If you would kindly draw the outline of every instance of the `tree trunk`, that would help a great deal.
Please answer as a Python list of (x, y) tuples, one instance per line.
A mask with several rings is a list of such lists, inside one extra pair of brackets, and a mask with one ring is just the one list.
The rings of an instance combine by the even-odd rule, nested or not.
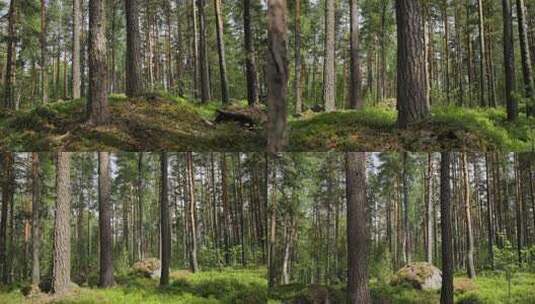
[(268, 6), (268, 48), (269, 48), (267, 61), (266, 74), (268, 89), (268, 106), (269, 112), (267, 132), (267, 150), (270, 152), (277, 152), (283, 150), (287, 142), (287, 104), (288, 78), (287, 31), (288, 27), (287, 22), (287, 4), (286, 0), (270, 0)]
[(462, 153), (462, 166), (463, 172), (464, 194), (464, 204), (466, 225), (467, 241), (467, 271), (468, 277), (473, 280), (476, 276), (476, 273), (474, 263), (474, 241), (472, 223), (471, 213), (470, 192), (467, 157), (466, 153)]
[(523, 77), (524, 83), (524, 95), (527, 99), (528, 103), (527, 108), (527, 116), (535, 116), (535, 91), (533, 75), (533, 69), (529, 49), (527, 19), (527, 14), (525, 5), (523, 0), (516, 0), (517, 12), (518, 23), (519, 31), (519, 36), (522, 64)]
[(46, 104), (48, 102), (47, 73), (46, 50), (46, 0), (41, 0), (40, 17), (40, 54), (41, 90), (41, 100), (42, 104)]
[(144, 260), (144, 248), (143, 244), (144, 240), (143, 221), (143, 173), (142, 168), (143, 170), (143, 152), (139, 152), (137, 164), (137, 185), (138, 207), (137, 205), (138, 211), (138, 243), (137, 247), (139, 260)]
[(98, 162), (99, 166), (98, 175), (98, 188), (99, 210), (100, 259), (100, 267), (99, 286), (102, 288), (107, 288), (112, 286), (114, 282), (113, 275), (112, 250), (112, 243), (111, 214), (112, 210), (111, 201), (110, 159), (110, 152), (98, 152)]
[(7, 233), (8, 211), (10, 203), (13, 199), (14, 175), (14, 158), (13, 153), (7, 152), (2, 152), (2, 166), (3, 174), (1, 182), (2, 182), (2, 202), (0, 224), (0, 279), (3, 284), (7, 284), (9, 280), (9, 264), (7, 258)]
[(80, 65), (81, 43), (82, 21), (81, 4), (81, 0), (73, 0), (73, 37), (72, 60), (72, 99), (79, 99), (81, 96), (81, 70)]
[(325, 44), (324, 49), (325, 53), (324, 70), (324, 105), (326, 112), (336, 111), (336, 49), (335, 45), (336, 33), (335, 19), (336, 11), (336, 0), (325, 0)]
[(16, 48), (16, 32), (15, 28), (16, 16), (16, 0), (11, 0), (10, 2), (8, 14), (8, 29), (7, 44), (6, 67), (4, 83), (4, 95), (3, 106), (7, 109), (15, 110), (15, 97), (14, 86), (16, 70), (15, 56)]
[(169, 212), (168, 191), (168, 158), (166, 152), (162, 152), (160, 156), (160, 171), (161, 175), (160, 188), (160, 222), (161, 244), (161, 269), (160, 286), (167, 286), (169, 283), (169, 273), (171, 253), (171, 243), (170, 220)]
[(141, 54), (141, 44), (139, 28), (138, 6), (136, 0), (125, 0), (126, 30), (126, 76), (126, 88), (125, 92), (128, 97), (133, 97), (141, 95), (143, 92), (142, 63)]
[(368, 287), (368, 253), (369, 255), (368, 241), (370, 237), (369, 232), (368, 221), (363, 219), (369, 218), (367, 194), (366, 163), (367, 160), (366, 153), (346, 153), (346, 186), (347, 208), (347, 228), (348, 242), (348, 303), (356, 304), (359, 303), (371, 303), (370, 295)]
[(216, 20), (217, 43), (218, 49), (219, 61), (220, 75), (221, 89), (221, 93), (222, 103), (225, 104), (229, 103), (230, 99), (229, 94), (229, 86), (228, 82), (225, 52), (224, 35), (223, 25), (224, 23), (222, 12), (222, 7), (221, 0), (214, 0), (214, 8)]
[(359, 33), (359, 28), (358, 7), (357, 0), (350, 0), (350, 12), (351, 16), (350, 27), (350, 46), (351, 68), (350, 102), (350, 109), (360, 109), (364, 106), (361, 94), (361, 81), (360, 58)]
[(99, 125), (106, 124), (110, 118), (110, 113), (108, 108), (107, 87), (107, 68), (106, 50), (105, 7), (104, 0), (91, 0), (89, 3), (89, 93), (87, 107), (87, 117), (89, 125)]
[(32, 265), (31, 282), (33, 286), (38, 286), (40, 282), (40, 263), (39, 263), (41, 238), (40, 231), (40, 193), (41, 189), (40, 184), (40, 167), (39, 154), (33, 151), (32, 156), (32, 223), (31, 227), (32, 247)]
[(295, 15), (295, 85), (295, 91), (296, 113), (299, 114), (303, 112), (303, 88), (301, 78), (302, 80), (302, 60), (301, 47), (302, 43), (301, 30), (302, 32), (301, 23), (301, 0), (296, 0)]
[(426, 202), (426, 256), (426, 261), (431, 264), (433, 263), (433, 238), (434, 234), (433, 217), (434, 210), (433, 205), (433, 172), (432, 155), (430, 152), (428, 155), (427, 179), (426, 184), (427, 191)]
[(508, 120), (513, 121), (517, 119), (518, 115), (518, 103), (515, 98), (514, 94), (515, 86), (515, 69), (514, 48), (513, 25), (513, 21), (511, 4), (511, 0), (502, 0), (504, 35), (504, 58), (505, 76), (506, 94), (507, 114)]
[(487, 212), (487, 230), (488, 236), (487, 234), (488, 240), (488, 257), (490, 261), (491, 269), (494, 270), (494, 253), (493, 249), (494, 245), (494, 232), (493, 213), (493, 209), (492, 204), (490, 198), (491, 194), (489, 178), (490, 178), (489, 171), (489, 166), (488, 153), (485, 153), (485, 162), (486, 186)]
[(479, 29), (480, 55), (480, 94), (481, 98), (480, 103), (481, 107), (485, 107), (489, 105), (485, 97), (485, 65), (486, 65), (485, 61), (486, 57), (485, 52), (485, 40), (484, 17), (484, 13), (483, 2), (482, 0), (478, 0)]
[(243, 0), (244, 42), (246, 68), (247, 90), (248, 102), (249, 106), (253, 106), (259, 102), (258, 82), (256, 68), (255, 52), (253, 40), (253, 32), (251, 22), (251, 0)]
[(452, 234), (452, 229), (451, 225), (452, 221), (451, 214), (451, 192), (450, 185), (451, 181), (450, 176), (451, 153), (447, 152), (442, 152), (441, 157), (441, 174), (440, 195), (441, 217), (442, 249), (442, 279), (441, 304), (453, 304), (453, 269)]
[(420, 1), (408, 0), (396, 0), (396, 14), (398, 34), (397, 69), (397, 91), (398, 125), (402, 128), (407, 128), (409, 124), (424, 119), (429, 115), (430, 107), (427, 98), (425, 51), (424, 32), (422, 28), (423, 23), (422, 16), (422, 4)]
[(208, 60), (207, 52), (206, 33), (206, 27), (205, 4), (205, 0), (197, 0), (198, 9), (199, 13), (199, 32), (200, 42), (199, 46), (200, 50), (199, 56), (200, 61), (201, 91), (201, 102), (207, 102), (211, 100), (210, 91), (210, 82)]
[(193, 166), (192, 153), (187, 151), (186, 156), (188, 180), (189, 204), (189, 215), (190, 219), (189, 224), (189, 233), (191, 238), (190, 255), (190, 268), (193, 273), (195, 273), (199, 271), (197, 256), (197, 230), (196, 211), (195, 188), (195, 175), (193, 172)]
[(53, 272), (52, 283), (52, 289), (55, 294), (62, 294), (68, 291), (70, 283), (70, 273), (71, 269), (70, 256), (70, 215), (71, 211), (70, 206), (71, 197), (70, 188), (70, 153), (62, 152), (58, 152), (56, 162), (56, 202), (55, 211), (54, 234)]
[(409, 157), (408, 152), (403, 152), (402, 157), (403, 167), (402, 171), (403, 197), (403, 258), (404, 256), (403, 263), (411, 263), (410, 244), (410, 240), (411, 232), (410, 234), (409, 215), (409, 195), (408, 182), (409, 184), (408, 176), (408, 172), (407, 174), (408, 169), (407, 158)]

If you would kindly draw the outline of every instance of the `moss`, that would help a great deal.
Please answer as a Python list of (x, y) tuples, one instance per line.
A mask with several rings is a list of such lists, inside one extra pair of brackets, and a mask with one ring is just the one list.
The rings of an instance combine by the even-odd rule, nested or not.
[(107, 289), (101, 289), (79, 288), (64, 296), (57, 298), (43, 293), (39, 298), (24, 298), (18, 289), (10, 291), (0, 291), (0, 303), (16, 303), (27, 304), (31, 303), (92, 304), (133, 303), (165, 304), (170, 303), (234, 304), (249, 303), (254, 304), (267, 302), (267, 286), (264, 269), (245, 269), (239, 270), (231, 268), (220, 271), (210, 271), (193, 274), (182, 271), (172, 273), (172, 281), (168, 287), (160, 288), (157, 280), (135, 276), (121, 276), (117, 278), (117, 286)]

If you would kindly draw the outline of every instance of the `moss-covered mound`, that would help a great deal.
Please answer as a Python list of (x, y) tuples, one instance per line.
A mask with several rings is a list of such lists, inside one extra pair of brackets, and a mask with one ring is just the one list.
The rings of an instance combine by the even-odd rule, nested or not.
[(241, 127), (238, 123), (229, 122), (214, 125), (211, 121), (215, 110), (212, 104), (200, 105), (173, 97), (154, 94), (135, 99), (128, 99), (123, 96), (114, 96), (110, 98), (111, 121), (108, 125), (97, 127), (85, 125), (85, 106), (83, 101), (56, 102), (28, 111), (6, 114), (0, 121), (0, 147), (14, 151), (31, 151), (60, 149), (74, 151), (115, 150), (130, 151), (158, 151), (162, 150), (181, 151), (211, 151), (215, 150), (230, 151), (246, 151), (263, 149), (264, 143), (259, 131)]
[(393, 150), (428, 151), (460, 150), (477, 151), (492, 151), (498, 149), (512, 151), (529, 151), (535, 142), (535, 118), (520, 117), (516, 122), (507, 122), (505, 109), (470, 109), (453, 107), (434, 107), (431, 118), (411, 126), (405, 130), (401, 130), (396, 127), (397, 113), (390, 107), (369, 107), (359, 111), (346, 111), (318, 114), (308, 111), (302, 117), (290, 120), (290, 144), (289, 149), (293, 151), (325, 151), (329, 150), (354, 151), (389, 151)]

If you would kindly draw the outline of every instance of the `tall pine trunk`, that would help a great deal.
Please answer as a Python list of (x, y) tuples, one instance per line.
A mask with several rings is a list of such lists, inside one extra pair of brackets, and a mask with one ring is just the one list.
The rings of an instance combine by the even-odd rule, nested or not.
[(336, 13), (336, 0), (325, 0), (325, 41), (324, 50), (325, 54), (324, 69), (324, 103), (325, 111), (330, 112), (336, 110), (336, 51), (335, 47), (336, 31), (335, 17)]
[(31, 158), (32, 156), (32, 167), (31, 171), (32, 177), (32, 222), (31, 227), (32, 249), (32, 263), (31, 282), (33, 286), (38, 286), (40, 282), (40, 264), (39, 262), (41, 237), (40, 232), (40, 193), (41, 189), (40, 184), (40, 166), (39, 155), (37, 152), (33, 152)]
[(111, 287), (113, 283), (112, 243), (112, 239), (111, 218), (112, 218), (111, 195), (110, 164), (110, 156), (109, 152), (98, 152), (98, 174), (98, 189), (99, 211), (100, 251), (100, 263), (99, 286), (103, 288)]
[(4, 108), (15, 110), (15, 97), (14, 86), (16, 70), (15, 57), (16, 47), (16, 32), (15, 28), (16, 16), (16, 0), (11, 0), (10, 3), (8, 13), (8, 25), (7, 48), (6, 63), (4, 83), (4, 89), (3, 104)]
[(191, 240), (189, 256), (190, 260), (190, 268), (193, 273), (198, 272), (199, 268), (197, 256), (197, 229), (196, 210), (195, 187), (195, 175), (193, 171), (193, 161), (191, 152), (186, 152), (187, 172), (188, 176), (187, 179), (188, 183), (189, 203), (189, 233)]
[(518, 103), (514, 95), (515, 85), (515, 62), (513, 28), (513, 21), (511, 4), (511, 0), (502, 0), (503, 18), (503, 23), (504, 55), (505, 78), (507, 114), (508, 120), (513, 121), (517, 119), (518, 115)]
[(259, 102), (258, 82), (256, 68), (255, 52), (253, 40), (253, 31), (251, 21), (251, 0), (243, 0), (243, 7), (244, 37), (244, 42), (245, 56), (246, 68), (247, 90), (248, 102), (249, 106), (253, 106)]
[(451, 152), (442, 152), (441, 157), (440, 205), (441, 207), (441, 219), (442, 251), (442, 279), (441, 300), (441, 304), (453, 304), (453, 267), (452, 234), (452, 229), (451, 225), (452, 221), (451, 212), (451, 189), (450, 185), (451, 181), (450, 170), (451, 156)]
[(222, 103), (225, 104), (229, 103), (230, 99), (229, 94), (229, 88), (227, 72), (226, 61), (223, 26), (224, 22), (222, 12), (222, 5), (221, 0), (214, 0), (214, 8), (216, 20), (217, 44), (218, 48), (219, 64), (220, 73), (221, 91), (221, 95)]
[(287, 4), (286, 0), (270, 0), (268, 4), (268, 51), (266, 73), (268, 92), (268, 107), (269, 111), (268, 115), (267, 140), (267, 150), (270, 152), (277, 152), (282, 150), (286, 144), (287, 140), (287, 116), (288, 112), (287, 105), (288, 81), (288, 65), (287, 42), (288, 38), (287, 31), (288, 27), (287, 20)]
[(422, 5), (421, 1), (407, 0), (396, 0), (397, 38), (398, 43), (397, 60), (397, 107), (399, 112), (398, 117), (398, 125), (402, 128), (407, 128), (409, 124), (416, 122), (425, 118), (429, 115), (430, 108), (428, 99), (426, 77), (425, 48), (422, 14)]
[(80, 66), (81, 44), (81, 35), (82, 29), (81, 24), (82, 20), (81, 5), (81, 0), (73, 0), (73, 35), (72, 58), (72, 99), (79, 99), (81, 96), (81, 70)]
[(106, 51), (106, 35), (105, 0), (90, 0), (89, 3), (89, 93), (87, 105), (87, 114), (88, 124), (93, 125), (99, 125), (106, 124), (110, 118), (110, 114), (108, 106), (108, 99), (107, 94), (108, 90), (107, 81), (108, 72)]
[(295, 80), (294, 84), (295, 88), (295, 99), (296, 113), (299, 114), (303, 112), (303, 101), (302, 70), (302, 60), (301, 47), (302, 43), (301, 30), (301, 0), (296, 0), (295, 15)]
[(169, 275), (171, 252), (171, 242), (170, 219), (169, 212), (168, 189), (168, 158), (166, 152), (162, 152), (160, 156), (160, 172), (161, 176), (160, 187), (160, 229), (161, 237), (160, 235), (161, 247), (161, 269), (160, 286), (165, 286), (169, 284)]
[(529, 49), (527, 19), (527, 14), (525, 5), (523, 0), (517, 0), (516, 3), (517, 9), (517, 13), (519, 32), (519, 37), (522, 63), (522, 67), (524, 86), (524, 95), (526, 98), (528, 103), (526, 111), (528, 116), (535, 116), (535, 87), (533, 75), (533, 69)]
[(126, 95), (130, 97), (140, 96), (143, 92), (142, 63), (141, 54), (141, 44), (139, 28), (138, 6), (136, 0), (125, 0), (126, 30), (126, 64), (125, 62), (126, 70)]
[(470, 188), (468, 172), (468, 166), (467, 157), (466, 153), (462, 153), (462, 162), (464, 190), (464, 205), (465, 213), (466, 227), (467, 254), (466, 260), (467, 266), (467, 273), (469, 278), (473, 280), (476, 276), (476, 273), (474, 263), (474, 240), (472, 222), (471, 212), (470, 193)]
[(350, 12), (351, 16), (350, 27), (350, 45), (351, 73), (350, 96), (350, 109), (359, 109), (364, 106), (361, 94), (361, 87), (362, 77), (360, 67), (359, 24), (358, 11), (358, 7), (357, 0), (350, 0)]
[(199, 32), (200, 42), (199, 46), (200, 50), (199, 56), (200, 61), (201, 93), (201, 102), (207, 102), (211, 99), (210, 88), (210, 80), (207, 50), (206, 33), (206, 25), (205, 4), (205, 0), (197, 0), (199, 15)]
[(369, 250), (368, 242), (370, 234), (367, 220), (362, 220), (369, 218), (367, 194), (366, 163), (366, 153), (359, 153), (354, 152), (346, 154), (346, 186), (347, 208), (347, 235), (351, 237), (347, 240), (348, 252), (348, 303), (354, 304), (361, 303), (366, 304), (371, 302), (368, 284), (369, 277), (368, 272), (368, 258)]
[(71, 264), (70, 261), (70, 241), (71, 237), (70, 232), (70, 216), (71, 212), (70, 203), (71, 199), (70, 186), (70, 153), (62, 152), (58, 152), (56, 158), (56, 201), (55, 210), (54, 233), (53, 262), (52, 289), (55, 294), (62, 294), (68, 291), (71, 280), (70, 279)]

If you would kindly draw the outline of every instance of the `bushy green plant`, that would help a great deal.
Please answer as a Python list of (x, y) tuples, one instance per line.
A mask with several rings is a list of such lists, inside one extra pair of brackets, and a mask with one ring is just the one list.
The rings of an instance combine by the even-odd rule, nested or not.
[(494, 247), (495, 261), (496, 269), (504, 273), (508, 284), (508, 298), (510, 302), (511, 296), (511, 285), (514, 274), (519, 270), (518, 259), (515, 250), (512, 245), (508, 240), (505, 240), (503, 248)]

